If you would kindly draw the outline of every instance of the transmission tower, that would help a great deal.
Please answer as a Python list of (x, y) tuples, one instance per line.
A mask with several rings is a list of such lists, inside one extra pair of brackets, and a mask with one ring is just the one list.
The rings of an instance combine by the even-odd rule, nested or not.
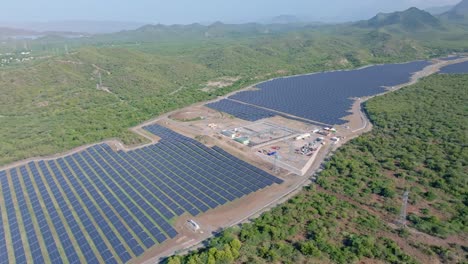
[(100, 70), (99, 73), (99, 87), (102, 88), (102, 78)]
[(405, 227), (406, 225), (407, 209), (407, 205), (409, 196), (409, 192), (410, 191), (406, 190), (403, 195), (401, 211), (400, 210), (400, 215), (398, 221), (397, 221), (400, 226)]
[(273, 169), (274, 173), (278, 173), (279, 172), (279, 168), (277, 164), (277, 163), (279, 159), (280, 158), (278, 153), (275, 153), (274, 156), (274, 165)]

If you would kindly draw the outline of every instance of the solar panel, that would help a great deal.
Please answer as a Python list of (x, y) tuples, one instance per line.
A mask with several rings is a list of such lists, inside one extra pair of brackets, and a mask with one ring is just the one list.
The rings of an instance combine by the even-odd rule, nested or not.
[[(96, 176), (94, 183), (101, 193), (103, 193), (102, 198), (97, 200), (101, 203), (105, 205), (104, 199), (108, 201), (108, 202), (120, 216), (121, 219), (126, 222), (127, 226), (131, 227), (135, 234), (139, 234), (143, 233), (143, 230), (139, 223), (137, 223), (138, 218), (137, 218), (129, 213), (128, 210), (123, 207), (114, 194), (110, 193), (107, 186), (104, 185), (102, 180)], [(86, 152), (82, 153), (84, 159), (91, 164), (95, 166), (97, 174), (102, 174), (104, 173), (94, 162)], [(111, 218), (112, 219), (118, 218), (112, 215), (111, 208), (104, 207)], [(140, 240), (144, 237), (139, 236)]]
[(346, 123), (343, 118), (348, 115), (354, 101), (352, 98), (365, 97), (375, 95), (385, 91), (384, 87), (389, 87), (408, 82), (413, 73), (422, 69), (431, 63), (424, 61), (417, 61), (403, 64), (397, 64), (377, 65), (356, 70), (327, 72), (279, 78), (256, 85), (257, 90), (242, 91), (230, 96), (226, 99), (206, 104), (207, 107), (233, 115), (244, 120), (253, 121), (278, 115), (295, 120), (312, 123), (316, 122), (332, 125), (340, 125)]
[[(115, 152), (104, 144), (91, 147), (77, 153), (53, 160), (33, 162), (10, 170), (11, 177), (7, 177), (7, 171), (0, 171), (1, 198), (5, 201), (5, 211), (12, 241), (11, 246), (0, 240), (0, 256), (10, 256), (6, 252), (11, 248), (15, 262), (25, 262), (28, 257), (39, 262), (45, 262), (44, 258), (47, 253), (51, 263), (76, 263), (82, 260), (93, 263), (99, 262), (114, 263), (126, 262), (135, 256), (141, 255), (145, 249), (179, 235), (170, 222), (171, 218), (186, 213), (196, 215), (258, 190), (274, 183), (275, 177), (253, 167), (236, 168), (242, 162), (227, 154), (207, 147), (192, 139), (164, 127), (155, 125), (144, 128), (164, 138), (160, 142), (135, 151), (123, 152)], [(5, 236), (4, 230), (0, 227), (0, 239)], [(45, 247), (46, 253), (40, 246), (42, 240)], [(17, 199), (17, 203), (13, 202), (12, 193)], [(30, 250), (24, 251), (26, 244)], [(21, 229), (25, 230), (23, 239)], [(58, 249), (63, 248), (62, 254)]]
[[(0, 261), (3, 263), (9, 263), (8, 253), (6, 243), (6, 238), (4, 229), (3, 225), (4, 224), (0, 225)], [(2, 212), (3, 208), (0, 207), (0, 223), (3, 223), (3, 220), (1, 212)], [(5, 177), (6, 177), (6, 173), (2, 172), (0, 172), (0, 178)]]
[(468, 61), (460, 63), (459, 63), (446, 66), (442, 68), (441, 67), (440, 73), (447, 74), (467, 74), (468, 72)]
[[(82, 191), (80, 196), (83, 202), (87, 205), (87, 209), (92, 217), (104, 234), (107, 239), (119, 256), (122, 262), (126, 262), (128, 260), (127, 257), (118, 251), (117, 248), (120, 247), (123, 241), (119, 239), (115, 233), (109, 225), (110, 221), (106, 219), (102, 215), (93, 203), (88, 194), (83, 190), (78, 181), (83, 181), (87, 178), (78, 167), (74, 160), (68, 157), (66, 159), (68, 164), (75, 168), (74, 172), (77, 176), (76, 178), (70, 175), (70, 179), (74, 184), (75, 190)], [(95, 228), (91, 227), (89, 229), (94, 234), (92, 238), (96, 246), (99, 250), (99, 252), (109, 250), (103, 239), (99, 234)], [(95, 200), (98, 198), (93, 195), (91, 197)], [(83, 167), (86, 165), (80, 160)], [(118, 226), (121, 228), (123, 226)]]
[[(24, 242), (21, 237), (21, 233), (20, 229), (15, 212), (15, 207), (13, 203), (13, 199), (12, 199), (7, 177), (1, 177), (0, 181), (1, 181), (3, 195), (6, 199), (5, 200), (5, 204), (7, 208), (7, 213), (8, 221), (10, 229), (10, 233), (12, 240), (15, 259), (15, 262), (20, 263), (26, 263), (26, 258), (23, 244)], [(16, 169), (12, 169), (9, 171), (12, 179), (18, 177)]]

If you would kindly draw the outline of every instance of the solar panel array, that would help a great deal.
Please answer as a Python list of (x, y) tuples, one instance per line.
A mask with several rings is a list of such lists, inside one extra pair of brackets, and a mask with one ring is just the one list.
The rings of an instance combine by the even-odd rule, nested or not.
[(281, 180), (243, 161), (216, 147), (209, 148), (194, 140), (157, 125), (145, 128), (163, 139), (158, 143), (128, 152), (114, 152), (107, 144), (96, 145), (74, 154), (54, 160), (41, 160), (0, 172), (0, 219), (4, 223), (0, 228), (0, 263), (124, 263), (141, 254), (147, 249), (177, 235), (170, 220), (187, 212), (195, 216), (275, 183), (280, 184)]
[(431, 63), (424, 61), (417, 61), (412, 63), (379, 65), (351, 71), (343, 71), (327, 72), (305, 75), (274, 79), (257, 85), (258, 90), (241, 91), (228, 98), (250, 104), (249, 108), (241, 104), (237, 104), (238, 110), (232, 102), (222, 101), (209, 104), (206, 106), (228, 113), (245, 120), (254, 121), (262, 117), (268, 117), (272, 114), (263, 108), (255, 115), (255, 106), (257, 106), (306, 119), (332, 125), (345, 123), (343, 117), (347, 116), (354, 102), (352, 98), (372, 96), (384, 92), (384, 87), (389, 87), (408, 82), (413, 73), (422, 69)]
[(276, 116), (280, 116), (291, 119), (312, 124), (316, 124), (314, 121), (308, 120), (287, 115), (269, 110), (239, 102), (229, 99), (223, 99), (221, 100), (206, 104), (210, 108), (223, 112), (230, 114), (241, 119), (254, 122), (262, 119)]
[(216, 110), (224, 112), (237, 117), (244, 120), (251, 121), (256, 121), (262, 119), (276, 116), (277, 114), (274, 112), (250, 105), (244, 104), (227, 99), (222, 100), (206, 104), (206, 106)]
[(457, 56), (451, 56), (443, 58), (439, 58), (441, 59), (439, 60), (448, 61), (464, 58), (464, 56), (455, 55)]
[(454, 64), (449, 65), (442, 68), (441, 67), (440, 73), (449, 74), (467, 74), (468, 72), (468, 61), (466, 62), (465, 62)]

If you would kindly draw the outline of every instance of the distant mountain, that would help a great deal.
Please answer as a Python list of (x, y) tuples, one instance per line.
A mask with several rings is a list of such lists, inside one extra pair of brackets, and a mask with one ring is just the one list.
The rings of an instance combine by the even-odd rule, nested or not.
[(92, 34), (110, 33), (117, 32), (125, 30), (130, 30), (135, 29), (144, 25), (146, 23), (137, 22), (115, 21), (104, 21), (70, 20), (65, 21), (34, 22), (3, 23), (0, 24), (10, 27), (22, 28), (30, 30), (44, 32), (44, 31), (65, 32), (76, 32)]
[(264, 24), (287, 24), (302, 23), (303, 21), (299, 17), (292, 15), (280, 15), (264, 20), (265, 21), (260, 21)]
[(450, 10), (455, 6), (453, 5), (448, 5), (444, 6), (430, 7), (425, 9), (423, 9), (433, 15), (439, 15), (444, 13)]
[(362, 27), (378, 29), (383, 28), (395, 29), (410, 32), (415, 31), (419, 31), (428, 30), (436, 28), (441, 28), (442, 26), (441, 22), (434, 16), (427, 12), (414, 7), (413, 7), (403, 11), (399, 12), (387, 13), (380, 13), (368, 20), (364, 21), (357, 22), (355, 25)]
[(25, 29), (5, 27), (0, 27), (0, 40), (15, 39), (34, 39), (46, 37), (74, 38), (85, 36), (86, 34), (75, 32), (53, 31), (46, 31), (42, 32)]
[(0, 27), (0, 37), (4, 37), (2, 38), (9, 37), (24, 36), (33, 35), (37, 35), (38, 33), (34, 31), (30, 30), (21, 29), (17, 28), (4, 27)]
[(450, 10), (444, 13), (440, 16), (443, 20), (444, 19), (457, 22), (467, 22), (468, 24), (468, 0), (464, 0), (455, 6)]
[(266, 25), (257, 23), (235, 24), (226, 24), (219, 22), (217, 22), (207, 26), (196, 23), (188, 25), (164, 25), (160, 24), (154, 25), (146, 25), (134, 30), (129, 30), (107, 35), (97, 36), (100, 38), (112, 38), (131, 41), (154, 41), (163, 40), (186, 39), (194, 39), (226, 37), (257, 36), (263, 34), (271, 34), (304, 27), (304, 25), (298, 24), (272, 24)]

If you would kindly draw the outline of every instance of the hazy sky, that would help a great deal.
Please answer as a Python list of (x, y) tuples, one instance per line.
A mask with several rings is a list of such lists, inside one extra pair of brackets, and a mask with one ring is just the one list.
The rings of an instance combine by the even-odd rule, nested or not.
[(43, 21), (66, 20), (99, 20), (132, 21), (171, 24), (176, 23), (209, 22), (213, 21), (236, 22), (256, 21), (260, 19), (283, 14), (291, 14), (311, 17), (316, 19), (323, 18), (344, 20), (368, 18), (378, 12), (387, 12), (404, 9), (413, 6), (421, 8), (454, 4), (461, 0), (165, 0), (73, 0), (4, 0), (0, 8), (1, 12), (0, 21)]

